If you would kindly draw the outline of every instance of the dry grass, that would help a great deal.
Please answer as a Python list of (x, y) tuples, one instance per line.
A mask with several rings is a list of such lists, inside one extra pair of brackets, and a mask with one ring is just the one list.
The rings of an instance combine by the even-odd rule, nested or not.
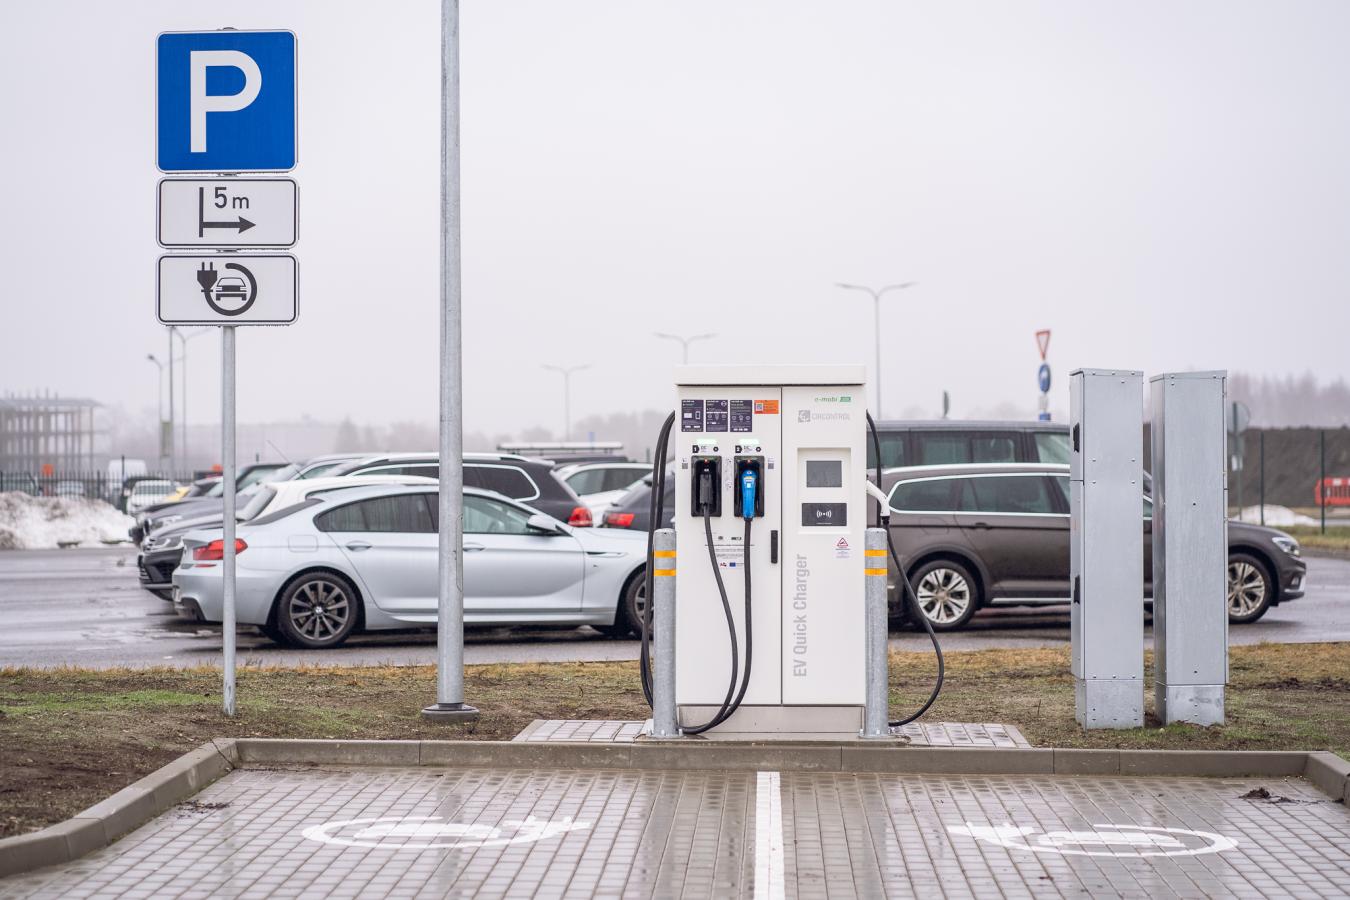
[[(418, 712), (434, 696), (434, 671), (426, 667), (247, 669), (239, 674), (239, 714), (231, 720), (220, 713), (218, 669), (83, 670), (0, 669), (0, 835), (18, 833), (66, 818), (209, 738), (223, 736), (412, 739), (421, 738), (507, 740), (535, 718), (646, 718), (635, 662), (475, 665), (466, 670), (466, 696), (484, 712), (477, 724), (447, 727), (424, 724)], [(1350, 757), (1350, 644), (1240, 646), (1232, 651), (1228, 722), (1224, 727), (1154, 726), (1122, 732), (1083, 732), (1075, 726), (1067, 649), (973, 651), (949, 654), (947, 686), (928, 716), (932, 720), (1010, 723), (1040, 746), (1259, 749), (1329, 749)], [(930, 654), (899, 653), (892, 656), (892, 709), (898, 715), (917, 706), (928, 693), (934, 666)]]

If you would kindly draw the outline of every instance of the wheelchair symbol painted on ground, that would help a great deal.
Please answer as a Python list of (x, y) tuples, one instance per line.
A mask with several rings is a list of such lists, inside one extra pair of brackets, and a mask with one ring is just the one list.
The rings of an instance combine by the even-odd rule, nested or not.
[(1127, 858), (1191, 856), (1225, 851), (1235, 848), (1238, 842), (1232, 838), (1208, 832), (1177, 828), (1150, 826), (1095, 824), (1084, 830), (1043, 831), (1037, 828), (1006, 823), (1000, 826), (981, 826), (968, 822), (961, 826), (948, 826), (948, 832), (1015, 850), (1066, 855)]
[(437, 816), (410, 816), (404, 817), (370, 818), (338, 821), (307, 827), (303, 832), (304, 838), (334, 845), (394, 850), (413, 849), (417, 850), (492, 847), (531, 843), (555, 837), (569, 832), (587, 829), (591, 823), (576, 821), (569, 817), (552, 820), (542, 820), (532, 816), (524, 820), (508, 820), (496, 825), (465, 824), (453, 822)]

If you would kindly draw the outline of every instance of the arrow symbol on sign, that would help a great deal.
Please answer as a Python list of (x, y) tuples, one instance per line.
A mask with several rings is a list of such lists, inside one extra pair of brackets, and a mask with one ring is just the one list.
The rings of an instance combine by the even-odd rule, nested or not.
[(240, 216), (236, 222), (229, 221), (217, 222), (201, 221), (200, 225), (202, 229), (213, 228), (237, 228), (240, 233), (255, 227), (255, 223)]

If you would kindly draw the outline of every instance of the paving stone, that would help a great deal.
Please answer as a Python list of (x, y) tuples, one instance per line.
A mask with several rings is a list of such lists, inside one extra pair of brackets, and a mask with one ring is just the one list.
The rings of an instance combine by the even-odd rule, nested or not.
[(277, 766), (232, 771), (197, 795), (198, 806), (173, 808), (114, 843), (79, 860), (0, 881), (0, 897), (471, 897), (874, 897), (1344, 897), (1350, 884), (1350, 811), (1300, 777), (910, 774), (878, 772), (467, 767)]

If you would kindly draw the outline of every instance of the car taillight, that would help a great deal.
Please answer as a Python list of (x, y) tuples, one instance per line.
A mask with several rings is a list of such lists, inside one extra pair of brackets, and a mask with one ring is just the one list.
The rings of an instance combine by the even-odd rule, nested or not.
[[(218, 539), (193, 549), (193, 561), (216, 561), (223, 560), (224, 554), (224, 540)], [(241, 539), (235, 539), (235, 554), (241, 553), (247, 549), (247, 544)]]
[(604, 515), (604, 524), (611, 527), (627, 528), (631, 527), (635, 517), (635, 513), (609, 512)]
[(593, 524), (593, 520), (590, 510), (584, 506), (578, 506), (573, 509), (568, 520), (568, 524), (575, 527), (591, 527)]

